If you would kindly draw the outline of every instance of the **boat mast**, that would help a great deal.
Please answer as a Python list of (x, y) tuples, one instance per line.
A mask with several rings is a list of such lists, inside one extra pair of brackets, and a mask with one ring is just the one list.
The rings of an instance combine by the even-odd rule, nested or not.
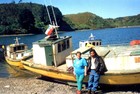
[(52, 23), (49, 11), (47, 7), (46, 5), (46, 8), (49, 19), (51, 25)]
[(53, 14), (53, 15), (55, 22), (55, 26), (58, 26), (55, 14), (52, 4), (51, 0), (50, 1), (51, 7)]
[[(53, 29), (55, 29), (55, 33), (57, 37), (58, 38), (59, 38), (58, 34), (57, 29), (59, 26), (58, 26), (55, 14), (52, 4), (51, 0), (50, 1), (51, 7), (53, 15), (54, 21), (52, 21), (50, 15), (48, 7), (46, 6), (47, 11), (50, 23), (52, 25), (56, 28)], [(46, 0), (44, 0), (44, 1), (45, 1)], [(46, 5), (46, 4), (45, 3), (45, 5)]]

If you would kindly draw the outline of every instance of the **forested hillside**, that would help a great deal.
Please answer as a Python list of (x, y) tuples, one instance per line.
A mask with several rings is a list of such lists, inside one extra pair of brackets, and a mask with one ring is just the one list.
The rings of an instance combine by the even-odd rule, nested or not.
[(109, 28), (122, 27), (126, 26), (124, 27), (133, 26), (140, 26), (140, 13), (139, 15), (124, 17), (122, 17), (114, 19), (108, 18), (110, 19), (103, 19), (103, 18), (96, 15), (92, 13), (86, 12), (85, 13), (81, 13), (75, 14), (65, 15), (64, 17), (69, 21), (67, 21), (72, 28), (77, 29), (96, 29)]
[[(50, 23), (47, 12), (46, 6), (38, 4), (30, 3), (20, 3), (18, 4), (12, 3), (8, 4), (0, 4), (0, 34), (25, 34), (32, 33), (36, 34), (45, 32), (46, 28), (47, 30), (47, 25)], [(66, 24), (67, 28), (68, 27), (65, 21), (62, 21), (62, 19), (63, 17), (61, 12), (58, 8), (54, 7), (53, 8), (53, 9), (55, 13), (58, 24), (62, 25), (62, 22)], [(52, 21), (54, 21), (54, 16), (52, 14), (52, 6), (47, 6), (48, 9), (50, 14), (51, 20)], [(62, 27), (64, 27), (63, 25)]]
[(96, 29), (107, 28), (105, 27), (110, 28), (111, 27), (109, 23), (107, 21), (100, 17), (94, 14), (87, 12), (83, 13), (81, 13), (68, 15), (63, 16), (71, 21), (71, 23), (69, 23), (71, 26), (72, 27), (75, 29)]
[[(51, 20), (52, 21), (54, 21), (54, 17), (52, 11), (52, 6), (47, 6), (47, 10), (45, 5), (38, 4), (32, 3), (20, 3), (16, 4), (13, 2), (14, 3), (4, 4), (0, 4), (0, 34), (25, 34), (32, 33), (36, 34), (40, 33), (44, 33), (47, 28), (48, 24), (50, 23), (47, 11), (48, 8), (50, 14)], [(85, 29), (95, 29), (110, 28), (128, 26), (139, 26), (140, 24), (140, 14), (138, 15), (126, 17), (122, 17), (114, 19), (104, 19), (95, 14), (87, 12), (83, 13), (74, 14), (68, 15), (62, 15), (61, 10), (60, 11), (57, 7), (53, 7), (56, 17), (57, 22), (60, 27), (59, 30), (64, 31), (78, 30)]]

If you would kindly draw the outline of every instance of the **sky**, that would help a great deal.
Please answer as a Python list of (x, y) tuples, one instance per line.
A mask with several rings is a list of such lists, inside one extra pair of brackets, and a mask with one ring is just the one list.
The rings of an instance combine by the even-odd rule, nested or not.
[[(46, 5), (52, 5), (58, 8), (59, 8), (63, 15), (68, 14), (74, 14), (84, 12), (90, 12), (95, 14), (103, 18), (115, 18), (120, 17), (131, 16), (135, 15), (140, 14), (140, 0), (22, 0), (22, 2), (29, 2), (41, 4)], [(13, 1), (15, 1), (17, 3), (21, 0), (0, 0), (0, 3), (9, 3)]]

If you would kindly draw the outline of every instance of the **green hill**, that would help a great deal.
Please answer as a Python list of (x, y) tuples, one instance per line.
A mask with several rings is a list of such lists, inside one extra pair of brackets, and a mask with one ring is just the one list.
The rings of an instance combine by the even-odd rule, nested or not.
[(69, 21), (65, 21), (74, 29), (95, 29), (110, 28), (120, 27), (127, 26), (125, 27), (130, 26), (139, 26), (140, 24), (140, 14), (135, 16), (121, 17), (114, 19), (103, 19), (103, 18), (91, 13), (87, 12), (83, 13), (73, 14), (68, 15), (64, 15), (64, 17)]
[(102, 18), (94, 14), (87, 12), (83, 13), (79, 13), (77, 14), (65, 15), (64, 17), (70, 20), (72, 24), (72, 27), (75, 29), (96, 29), (108, 27), (110, 26), (107, 26), (107, 22)]

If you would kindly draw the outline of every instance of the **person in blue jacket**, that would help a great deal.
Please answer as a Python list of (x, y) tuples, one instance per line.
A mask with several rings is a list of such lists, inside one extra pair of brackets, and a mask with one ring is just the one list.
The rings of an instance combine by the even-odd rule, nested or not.
[(86, 77), (87, 73), (87, 63), (85, 59), (81, 57), (81, 52), (77, 52), (76, 55), (77, 57), (74, 61), (73, 65), (74, 69), (74, 73), (76, 77), (77, 85), (78, 91), (77, 89), (77, 94), (81, 94), (82, 87), (82, 83), (85, 75)]

